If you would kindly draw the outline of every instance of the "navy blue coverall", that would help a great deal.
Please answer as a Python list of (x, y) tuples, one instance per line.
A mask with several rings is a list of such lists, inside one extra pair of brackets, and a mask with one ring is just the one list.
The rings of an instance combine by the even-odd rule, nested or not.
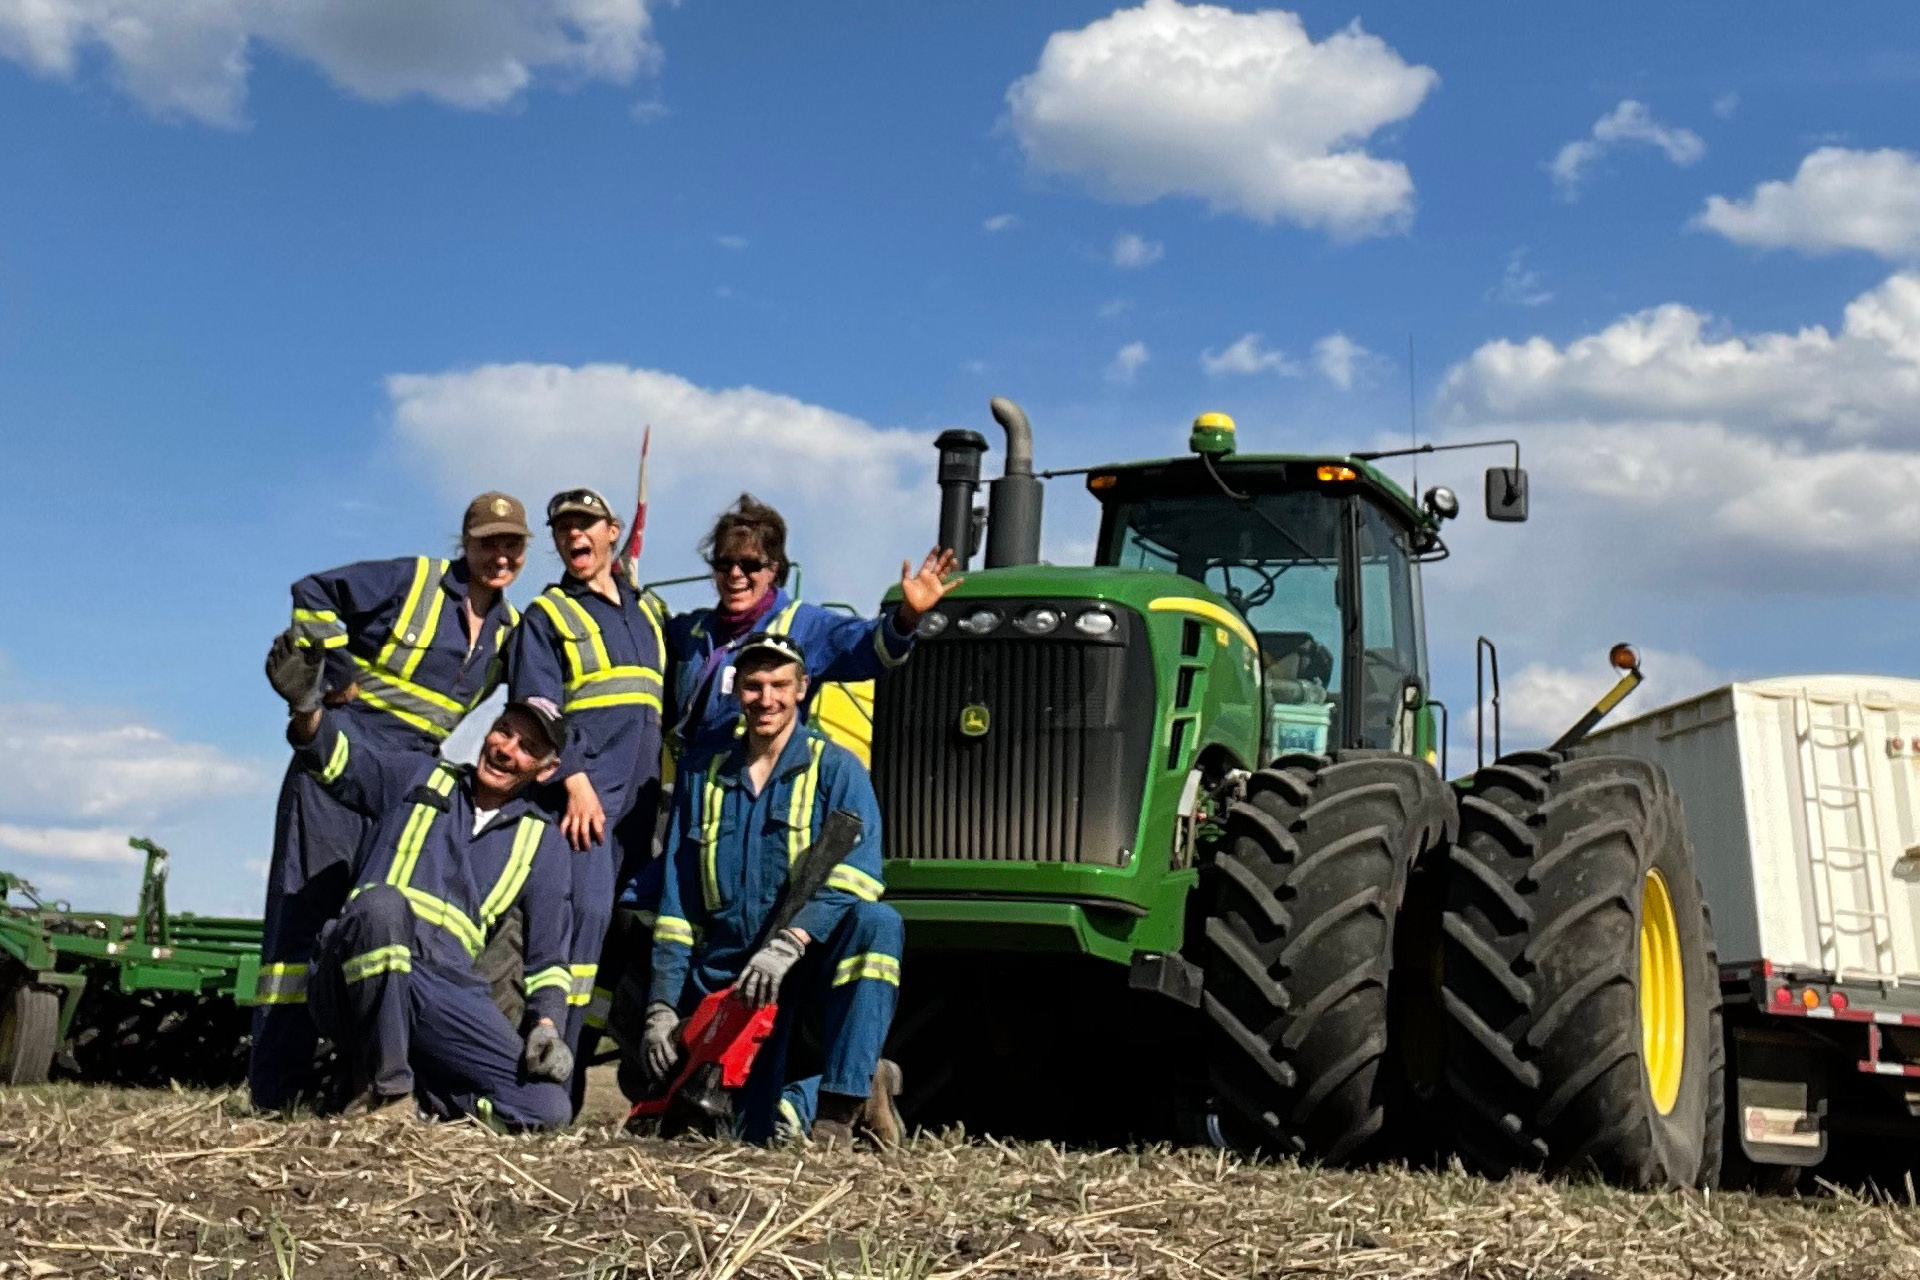
[(338, 712), (328, 712), (312, 742), (297, 749), (297, 757), (336, 798), (372, 820), (355, 888), (343, 911), (321, 930), (310, 972), (309, 1005), (315, 1023), (352, 1063), (356, 1082), (389, 1097), (413, 1095), (428, 1113), (446, 1119), (470, 1115), (512, 1130), (566, 1124), (573, 1112), (565, 1085), (522, 1076), (523, 1034), (501, 1010), (474, 962), (493, 929), (512, 912), (521, 916), (526, 1028), (541, 1018), (563, 1025), (570, 982), (570, 855), (556, 819), (524, 790), (481, 821), (476, 809), (472, 766), (427, 761), (356, 739)]
[[(744, 635), (718, 649), (709, 630), (710, 608), (677, 615), (666, 625), (666, 645), (671, 660), (672, 704), (683, 722), (676, 725), (678, 772), (693, 773), (703, 769), (714, 754), (728, 749), (736, 739), (742, 709), (733, 694), (733, 652)], [(893, 608), (872, 619), (857, 618), (817, 605), (792, 600), (783, 589), (776, 589), (775, 601), (761, 630), (790, 636), (803, 651), (814, 694), (822, 683), (862, 681), (879, 677), (906, 660), (913, 644), (913, 634), (898, 629)], [(700, 697), (703, 686), (708, 686), (704, 703)], [(684, 723), (698, 712), (697, 723)]]
[[(470, 577), (467, 563), (424, 556), (356, 563), (310, 575), (292, 585), (293, 626), (300, 644), (326, 649), (328, 692), (358, 684), (359, 696), (334, 713), (357, 741), (429, 762), (460, 720), (489, 696), (501, 677), (501, 649), (519, 616), (503, 596), (496, 599), (472, 644), (463, 621)], [(255, 1106), (276, 1110), (300, 1100), (312, 1089), (315, 1032), (305, 1008), (308, 965), (320, 926), (338, 912), (355, 880), (354, 857), (367, 832), (368, 819), (328, 795), (296, 757), (287, 769), (279, 797), (264, 912), (261, 966), (248, 1081)]]
[(649, 858), (660, 794), (663, 641), (659, 618), (617, 574), (617, 606), (570, 575), (534, 599), (508, 650), (508, 683), (510, 698), (546, 697), (562, 707), (570, 729), (555, 784), (584, 772), (605, 810), (606, 834), (598, 845), (573, 855), (573, 926), (572, 983), (565, 1039), (576, 1055), (575, 1100), (577, 1106), (611, 993), (596, 979), (618, 887), (631, 879)]
[[(688, 1013), (706, 996), (731, 985), (760, 944), (795, 859), (814, 842), (826, 813), (846, 808), (863, 820), (860, 842), (791, 921), (813, 940), (782, 983), (775, 1032), (757, 1059), (737, 1110), (742, 1137), (765, 1142), (783, 1127), (810, 1132), (820, 1091), (867, 1097), (897, 1000), (903, 928), (899, 913), (883, 903), (881, 816), (868, 774), (852, 753), (803, 726), (796, 728), (758, 795), (751, 790), (745, 741), (710, 761), (704, 774), (685, 776), (677, 787), (667, 836), (665, 876), (653, 935), (651, 999)], [(821, 1073), (789, 1080), (788, 1048), (799, 1019), (818, 1022), (826, 1054)]]

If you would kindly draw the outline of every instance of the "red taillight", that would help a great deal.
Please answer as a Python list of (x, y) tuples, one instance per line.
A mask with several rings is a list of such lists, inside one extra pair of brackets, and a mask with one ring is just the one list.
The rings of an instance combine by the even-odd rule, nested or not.
[(1784, 986), (1775, 990), (1773, 1000), (1776, 1005), (1785, 1006), (1790, 1006), (1795, 1003), (1794, 996), (1790, 989)]
[(1846, 1010), (1849, 1006), (1849, 999), (1843, 992), (1835, 991), (1829, 994), (1828, 1004), (1836, 1011)]
[(1772, 976), (1774, 968), (1770, 960), (1763, 959), (1758, 962), (1758, 972), (1761, 976), (1766, 977)]

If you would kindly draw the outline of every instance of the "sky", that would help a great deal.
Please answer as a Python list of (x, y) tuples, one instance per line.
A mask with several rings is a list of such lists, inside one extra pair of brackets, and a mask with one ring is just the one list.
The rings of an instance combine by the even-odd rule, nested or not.
[[(285, 745), (259, 663), (302, 573), (358, 559), (450, 550), (468, 497), (501, 486), (537, 506), (557, 487), (589, 482), (629, 505), (640, 429), (654, 426), (648, 576), (693, 572), (698, 534), (735, 493), (750, 489), (787, 512), (808, 596), (869, 605), (936, 532), (932, 437), (958, 425), (996, 436), (986, 401), (1010, 395), (1031, 414), (1041, 466), (1178, 454), (1196, 413), (1232, 413), (1245, 451), (1339, 450), (1512, 435), (1532, 476), (1532, 521), (1492, 526), (1478, 516), (1480, 454), (1428, 460), (1418, 479), (1456, 487), (1466, 508), (1425, 582), (1436, 693), (1470, 705), (1476, 635), (1500, 641), (1509, 746), (1548, 739), (1608, 683), (1606, 646), (1629, 638), (1648, 653), (1643, 708), (1736, 678), (1821, 671), (1912, 674), (1920, 614), (1911, 589), (1920, 515), (1920, 20), (1894, 0), (1840, 6), (1304, 4), (1292, 9), (1184, 4), (714, 0), (0, 0), (0, 492), (12, 553), (0, 562), (0, 864), (85, 908), (131, 905), (139, 873), (125, 837), (147, 833), (174, 851), (174, 906), (257, 914)], [(1096, 511), (1070, 479), (1048, 491), (1047, 556), (1085, 560)], [(513, 593), (522, 601), (559, 570), (543, 546)]]

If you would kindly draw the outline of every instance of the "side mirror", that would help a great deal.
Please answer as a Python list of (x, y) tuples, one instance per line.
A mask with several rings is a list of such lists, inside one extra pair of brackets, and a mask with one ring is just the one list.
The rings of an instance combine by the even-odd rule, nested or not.
[(1485, 502), (1487, 519), (1498, 522), (1524, 522), (1528, 517), (1528, 475), (1521, 467), (1493, 467), (1485, 472)]

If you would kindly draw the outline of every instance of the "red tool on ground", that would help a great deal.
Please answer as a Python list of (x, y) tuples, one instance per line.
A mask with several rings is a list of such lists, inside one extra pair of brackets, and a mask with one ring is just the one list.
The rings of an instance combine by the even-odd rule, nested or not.
[[(705, 997), (680, 1028), (684, 1056), (662, 1091), (635, 1103), (626, 1120), (627, 1132), (646, 1132), (657, 1123), (664, 1135), (692, 1126), (716, 1133), (731, 1119), (731, 1094), (745, 1085), (756, 1057), (773, 1031), (778, 1006), (751, 1007), (730, 987)], [(819, 837), (793, 864), (785, 895), (758, 941), (762, 943), (784, 929), (858, 843), (863, 825), (857, 814), (837, 809), (823, 819)]]

